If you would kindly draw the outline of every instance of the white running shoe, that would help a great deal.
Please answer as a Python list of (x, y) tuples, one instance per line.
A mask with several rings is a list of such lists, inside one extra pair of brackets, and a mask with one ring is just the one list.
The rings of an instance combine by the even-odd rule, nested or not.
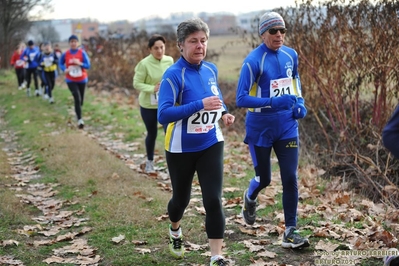
[(84, 121), (81, 119), (79, 119), (78, 122), (78, 127), (79, 129), (83, 129), (84, 127)]
[(41, 95), (40, 94), (39, 90), (35, 90), (35, 94), (37, 97)]
[(182, 232), (180, 227), (178, 231), (172, 231), (172, 228), (170, 224), (169, 227), (169, 249), (172, 256), (178, 259), (180, 259), (184, 257), (185, 247), (184, 249), (183, 237)]
[(153, 173), (155, 172), (154, 167), (154, 165), (153, 161), (149, 160), (146, 161), (145, 172), (148, 173)]
[(54, 100), (52, 96), (50, 99), (49, 97), (49, 103), (52, 104), (54, 103)]

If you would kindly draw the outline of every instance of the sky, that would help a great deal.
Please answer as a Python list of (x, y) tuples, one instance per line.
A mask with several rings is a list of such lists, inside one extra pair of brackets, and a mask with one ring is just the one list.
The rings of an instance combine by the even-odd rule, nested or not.
[(192, 12), (195, 14), (202, 12), (214, 13), (219, 12), (228, 12), (236, 15), (253, 11), (266, 10), (281, 7), (295, 6), (295, 0), (262, 1), (258, 0), (231, 1), (213, 0), (192, 1), (182, 0), (146, 0), (142, 1), (138, 0), (131, 1), (127, 0), (112, 0), (108, 1), (104, 0), (52, 0), (54, 11), (44, 17), (47, 19), (66, 19), (87, 18), (96, 19), (100, 22), (108, 22), (120, 20), (136, 21), (142, 19), (157, 16), (163, 18), (168, 17), (171, 13)]

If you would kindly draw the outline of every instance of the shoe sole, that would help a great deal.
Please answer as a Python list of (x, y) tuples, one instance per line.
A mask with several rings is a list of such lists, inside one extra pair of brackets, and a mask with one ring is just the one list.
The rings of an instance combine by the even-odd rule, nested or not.
[(306, 242), (298, 244), (289, 243), (283, 242), (282, 245), (283, 248), (300, 249), (307, 247), (309, 247), (310, 246), (309, 242)]
[(247, 190), (245, 190), (243, 196), (243, 203), (241, 211), (241, 216), (242, 214), (243, 219), (247, 225), (252, 225), (255, 223), (256, 217), (255, 220), (253, 222), (247, 221), (247, 220), (244, 215), (245, 203), (246, 196)]
[(174, 252), (171, 246), (169, 246), (170, 253), (174, 258), (179, 259), (183, 259), (184, 257), (184, 250), (181, 255), (174, 253)]

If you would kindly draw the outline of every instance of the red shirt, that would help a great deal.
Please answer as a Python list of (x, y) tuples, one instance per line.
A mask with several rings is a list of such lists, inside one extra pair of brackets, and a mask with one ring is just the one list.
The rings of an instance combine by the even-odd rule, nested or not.
[(24, 68), (25, 64), (24, 59), (23, 61), (20, 57), (22, 53), (23, 52), (21, 52), (17, 50), (16, 49), (13, 54), (10, 61), (11, 65), (15, 67), (13, 68)]
[(82, 68), (81, 66), (77, 65), (71, 63), (74, 58), (79, 59), (80, 62), (83, 62), (83, 57), (82, 50), (80, 49), (79, 48), (76, 54), (71, 54), (69, 49), (65, 53), (65, 64), (67, 69), (70, 71), (66, 73), (66, 78), (72, 81), (74, 81), (79, 82), (84, 80), (87, 78), (87, 74), (86, 69)]

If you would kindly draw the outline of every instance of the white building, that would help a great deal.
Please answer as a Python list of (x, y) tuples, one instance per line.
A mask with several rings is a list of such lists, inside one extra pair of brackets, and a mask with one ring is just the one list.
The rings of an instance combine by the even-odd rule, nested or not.
[(164, 19), (159, 17), (144, 19), (135, 22), (136, 28), (135, 30), (138, 31), (145, 30), (146, 32), (151, 34), (156, 33), (161, 33), (163, 32), (173, 30), (171, 31), (176, 32), (177, 26), (183, 21), (190, 18), (194, 17), (194, 13), (190, 12), (182, 12), (180, 13), (173, 13), (168, 17)]
[(73, 30), (72, 27), (72, 21), (69, 19), (66, 19), (62, 20), (52, 20), (51, 23), (52, 25), (59, 34), (60, 38), (60, 41), (67, 41), (70, 36), (71, 35)]
[(32, 40), (36, 42), (42, 41), (44, 41), (39, 38), (41, 38), (40, 33), (41, 29), (46, 28), (50, 26), (53, 27), (58, 34), (59, 36), (59, 40), (57, 41), (67, 41), (73, 30), (72, 27), (72, 20), (68, 19), (65, 19), (61, 20), (52, 20), (34, 21), (26, 37), (28, 41), (29, 40)]
[(259, 16), (260, 16), (266, 11), (253, 11), (255, 12), (251, 12), (243, 14), (237, 15), (236, 18), (237, 26), (239, 27), (243, 30), (250, 31), (254, 30), (257, 31), (259, 20)]

